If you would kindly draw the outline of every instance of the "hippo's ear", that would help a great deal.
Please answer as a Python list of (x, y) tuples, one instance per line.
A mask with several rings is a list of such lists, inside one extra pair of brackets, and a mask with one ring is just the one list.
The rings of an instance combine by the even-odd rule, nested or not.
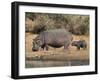
[(73, 42), (71, 44), (73, 47)]
[(34, 42), (37, 40), (33, 39)]

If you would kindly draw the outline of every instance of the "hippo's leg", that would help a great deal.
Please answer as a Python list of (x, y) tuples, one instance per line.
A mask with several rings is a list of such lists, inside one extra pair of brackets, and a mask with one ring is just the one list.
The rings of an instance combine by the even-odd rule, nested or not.
[(80, 50), (80, 46), (78, 44), (77, 49), (78, 50)]
[(46, 51), (48, 51), (49, 48), (47, 44), (45, 47), (46, 47)]
[(83, 50), (87, 49), (87, 45), (84, 45), (83, 49), (85, 49)]
[(64, 49), (68, 49), (69, 43), (66, 41), (64, 44)]
[(45, 46), (46, 45), (42, 45), (41, 47), (43, 51), (45, 47)]

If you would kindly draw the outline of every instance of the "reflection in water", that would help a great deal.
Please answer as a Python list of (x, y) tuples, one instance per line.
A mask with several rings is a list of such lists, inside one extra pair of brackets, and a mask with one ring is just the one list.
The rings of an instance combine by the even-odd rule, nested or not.
[(26, 68), (42, 67), (51, 67), (64, 66), (78, 66), (82, 65), (80, 66), (85, 65), (89, 65), (89, 61), (87, 60), (83, 61), (79, 61), (78, 60), (74, 61), (26, 61), (26, 66), (25, 64)]

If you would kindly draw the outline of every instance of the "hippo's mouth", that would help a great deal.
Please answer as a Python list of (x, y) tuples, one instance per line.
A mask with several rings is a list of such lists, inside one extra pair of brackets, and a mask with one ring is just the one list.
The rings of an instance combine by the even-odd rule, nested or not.
[(32, 51), (38, 51), (39, 50), (39, 46), (34, 42), (33, 43)]
[(39, 49), (32, 47), (32, 51), (38, 51)]

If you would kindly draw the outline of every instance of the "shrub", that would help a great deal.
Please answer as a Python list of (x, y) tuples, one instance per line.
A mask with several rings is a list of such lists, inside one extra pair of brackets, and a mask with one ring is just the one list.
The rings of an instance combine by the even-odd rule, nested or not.
[(27, 12), (26, 15), (26, 20), (27, 18), (31, 20), (32, 20), (32, 24), (31, 22), (26, 28), (26, 32), (28, 32), (37, 33), (37, 34), (43, 31), (51, 29), (65, 28), (66, 30), (74, 34), (81, 35), (89, 34), (89, 16), (87, 15), (79, 15), (65, 14), (55, 14), (41, 13), (33, 13)]

